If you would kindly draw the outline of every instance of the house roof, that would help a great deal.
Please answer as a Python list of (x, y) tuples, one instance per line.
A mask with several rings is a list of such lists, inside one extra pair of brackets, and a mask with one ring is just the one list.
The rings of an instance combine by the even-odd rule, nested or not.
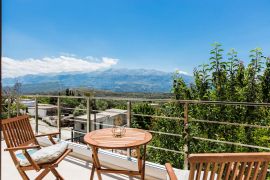
[[(38, 107), (38, 109), (53, 109), (58, 107), (56, 105), (48, 104), (40, 104), (39, 102)], [(29, 107), (29, 109), (32, 109), (36, 107), (34, 107)]]
[[(115, 109), (107, 109), (107, 110), (100, 112), (96, 114), (96, 120), (100, 120), (99, 119), (108, 117), (108, 118), (119, 115), (124, 114), (128, 111), (127, 110)], [(74, 117), (74, 119), (86, 120), (87, 118), (87, 114), (83, 114), (85, 115), (82, 115)], [(91, 120), (93, 121), (95, 117), (95, 115), (93, 114), (91, 114)]]

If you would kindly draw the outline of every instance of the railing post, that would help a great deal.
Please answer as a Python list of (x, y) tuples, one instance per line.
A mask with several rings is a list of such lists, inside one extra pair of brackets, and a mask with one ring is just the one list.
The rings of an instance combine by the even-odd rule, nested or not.
[(58, 139), (61, 140), (61, 110), (60, 102), (60, 98), (58, 95), (57, 104), (57, 118), (58, 116), (57, 121), (57, 126), (58, 130), (60, 133), (58, 136)]
[(184, 130), (183, 134), (184, 138), (184, 169), (187, 170), (188, 168), (188, 159), (189, 149), (188, 150), (189, 145), (188, 147), (189, 141), (189, 134), (188, 119), (188, 105), (190, 104), (186, 103), (184, 105)]
[(87, 127), (87, 133), (91, 131), (91, 100), (89, 96), (87, 99), (87, 123), (86, 121)]
[(74, 140), (74, 131), (72, 127), (71, 132), (71, 142), (75, 141)]
[(38, 99), (39, 98), (35, 97), (35, 133), (38, 134)]
[(89, 102), (93, 102), (92, 103), (90, 114), (93, 113), (94, 119), (93, 117), (93, 122), (91, 124), (91, 131), (97, 130), (96, 129), (96, 103), (95, 99), (93, 99)]
[(98, 129), (96, 127), (96, 111), (94, 114), (94, 125), (93, 123), (94, 130)]
[(11, 99), (12, 98), (8, 97), (8, 118), (10, 118), (10, 111), (11, 103)]
[(19, 116), (19, 112), (20, 110), (19, 106), (20, 98), (21, 97), (17, 96), (16, 101), (16, 115)]
[(131, 127), (131, 114), (132, 116), (131, 111), (131, 103), (129, 100), (127, 103), (127, 127)]
[[(132, 110), (131, 103), (129, 100), (127, 103), (127, 127), (130, 128), (131, 126), (131, 122)], [(129, 147), (127, 150), (127, 156), (130, 161), (131, 158), (131, 150)]]

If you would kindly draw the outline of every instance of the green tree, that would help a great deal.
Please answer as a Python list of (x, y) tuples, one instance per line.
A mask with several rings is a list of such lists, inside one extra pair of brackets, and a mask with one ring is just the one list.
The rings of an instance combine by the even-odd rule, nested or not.
[(226, 100), (226, 77), (226, 62), (222, 61), (223, 59), (222, 52), (225, 51), (221, 48), (221, 44), (219, 43), (215, 43), (213, 44), (213, 48), (210, 52), (211, 55), (210, 60), (210, 67), (212, 74), (212, 87), (216, 90), (211, 92), (213, 92), (213, 98), (216, 100), (222, 100), (220, 101)]
[(211, 81), (209, 73), (210, 70), (209, 65), (205, 64), (202, 65), (198, 67), (201, 69), (197, 70), (195, 67), (194, 71), (195, 85), (196, 85), (194, 89), (197, 90), (197, 93), (193, 91), (193, 94), (198, 94), (194, 96), (201, 100), (208, 100), (209, 98), (210, 81)]
[(146, 117), (149, 115), (154, 115), (155, 113), (155, 108), (150, 105), (152, 104), (144, 103), (138, 103), (140, 104), (135, 104), (132, 109), (132, 110), (134, 114), (140, 114), (145, 115), (147, 116), (134, 115), (133, 119), (132, 120), (132, 127), (137, 128), (143, 129), (147, 129), (147, 130), (151, 128), (152, 124), (152, 118), (150, 117)]
[(74, 117), (77, 116), (82, 115), (86, 113), (86, 107), (82, 104), (78, 105), (76, 108), (75, 106), (75, 110), (73, 112)]
[(262, 76), (261, 77), (261, 89), (262, 101), (266, 103), (270, 103), (270, 57), (266, 58), (266, 64), (265, 62), (266, 67)]
[(227, 70), (228, 74), (227, 81), (227, 100), (234, 101), (236, 101), (236, 94), (237, 80), (236, 82), (237, 69), (239, 65), (239, 60), (237, 56), (237, 52), (233, 49), (232, 48), (228, 54), (229, 58), (228, 57), (227, 68), (228, 66)]

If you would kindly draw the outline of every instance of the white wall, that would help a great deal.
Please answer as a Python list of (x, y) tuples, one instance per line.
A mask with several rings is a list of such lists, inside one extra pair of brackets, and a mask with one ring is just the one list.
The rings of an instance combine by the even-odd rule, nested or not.
[[(47, 110), (45, 109), (38, 109), (38, 116), (42, 118), (46, 116), (47, 116)], [(31, 116), (35, 116), (35, 111), (36, 113), (35, 108), (28, 108), (29, 115)]]

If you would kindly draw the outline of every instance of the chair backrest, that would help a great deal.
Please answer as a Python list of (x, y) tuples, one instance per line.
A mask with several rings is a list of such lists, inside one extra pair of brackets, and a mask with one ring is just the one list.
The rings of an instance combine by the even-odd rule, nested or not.
[(214, 153), (196, 154), (192, 154), (189, 156), (190, 170), (189, 180), (195, 180), (193, 179), (199, 180), (203, 179), (204, 180), (209, 179), (213, 180), (216, 179), (232, 180), (236, 179), (243, 180), (241, 179), (248, 180), (250, 179), (255, 180), (265, 180), (266, 178), (267, 171), (270, 160), (270, 153), (263, 152), (261, 153)]
[(38, 143), (36, 139), (30, 124), (29, 117), (26, 115), (22, 115), (24, 116), (20, 116), (12, 118), (5, 119), (1, 120), (2, 129), (4, 136), (5, 141), (8, 148), (20, 146), (23, 146), (31, 144), (37, 144), (38, 146)]

